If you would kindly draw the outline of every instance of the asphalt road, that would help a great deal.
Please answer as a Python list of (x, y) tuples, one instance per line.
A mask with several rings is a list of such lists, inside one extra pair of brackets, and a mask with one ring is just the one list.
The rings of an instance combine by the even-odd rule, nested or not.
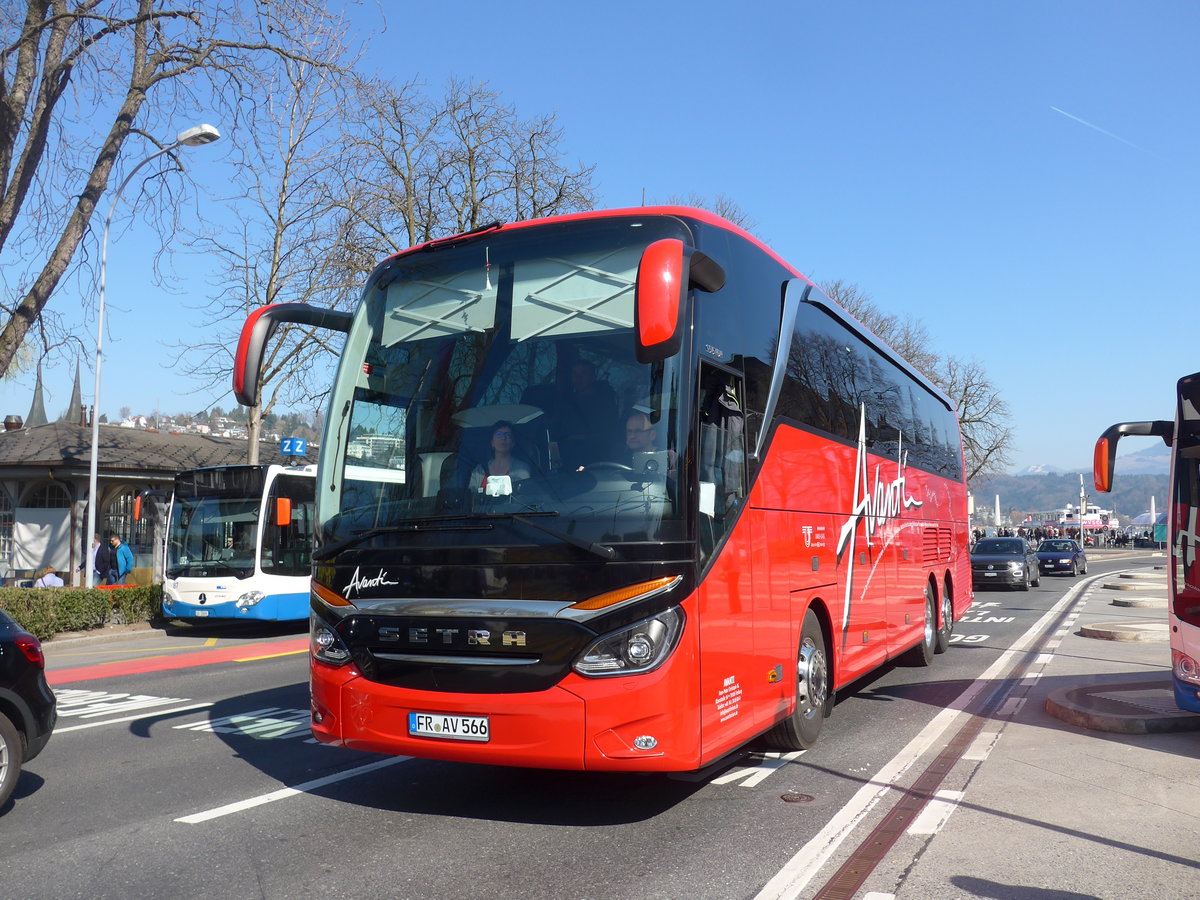
[[(953, 735), (938, 716), (945, 707), (1002, 702), (1006, 674), (1023, 656), (1007, 652), (1035, 628), (1051, 628), (1045, 615), (1077, 581), (1047, 577), (1031, 592), (979, 591), (973, 609), (956, 627), (954, 645), (928, 669), (888, 667), (841, 698), (815, 749), (787, 758), (765, 757), (751, 749), (704, 772), (677, 776), (596, 775), (474, 766), (369, 755), (316, 745), (308, 733), (307, 660), (299, 630), (141, 632), (47, 645), (48, 669), (60, 701), (60, 723), (44, 754), (30, 763), (0, 824), (0, 898), (208, 897), (571, 898), (732, 898), (788, 895), (773, 889), (807, 866), (814, 872), (806, 897), (829, 876), (819, 858), (867, 837), (853, 822), (858, 806), (895, 803), (902, 792), (885, 788), (899, 768), (920, 769)], [(1091, 563), (1092, 573), (1151, 563), (1146, 559)], [(220, 662), (182, 666), (183, 655), (200, 651)]]

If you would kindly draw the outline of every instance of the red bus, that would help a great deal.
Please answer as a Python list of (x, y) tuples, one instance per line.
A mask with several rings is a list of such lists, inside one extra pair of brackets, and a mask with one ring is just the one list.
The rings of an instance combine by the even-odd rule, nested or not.
[(1200, 510), (1200, 372), (1178, 379), (1175, 392), (1175, 419), (1117, 423), (1108, 428), (1097, 441), (1094, 454), (1094, 481), (1098, 491), (1111, 491), (1115, 474), (1117, 444), (1123, 436), (1157, 436), (1171, 448), (1169, 509), (1167, 524), (1170, 564), (1168, 615), (1173, 693), (1180, 710), (1200, 713), (1200, 552), (1200, 531), (1197, 521)]
[(265, 307), (246, 321), (234, 386), (243, 403), (253, 395), (262, 345), (278, 321), (302, 321), (347, 330), (320, 451), (311, 617), (312, 729), (321, 742), (369, 751), (467, 762), (583, 770), (677, 771), (698, 769), (759, 735), (777, 749), (805, 749), (814, 742), (839, 690), (897, 656), (927, 666), (971, 603), (964, 453), (953, 404), (938, 389), (759, 241), (717, 216), (693, 208), (662, 207), (579, 214), (483, 228), (396, 254), (375, 269), (352, 316), (297, 306)]

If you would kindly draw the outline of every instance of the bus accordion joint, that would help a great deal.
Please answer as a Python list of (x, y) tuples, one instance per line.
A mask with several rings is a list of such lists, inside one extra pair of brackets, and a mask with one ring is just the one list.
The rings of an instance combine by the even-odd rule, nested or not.
[(353, 603), (346, 598), (332, 590), (314, 581), (311, 584), (311, 591), (316, 597), (328, 606), (337, 607), (352, 607)]
[(672, 589), (683, 579), (680, 575), (661, 577), (597, 595), (572, 605), (570, 609), (595, 610), (605, 609), (632, 599), (643, 599)]

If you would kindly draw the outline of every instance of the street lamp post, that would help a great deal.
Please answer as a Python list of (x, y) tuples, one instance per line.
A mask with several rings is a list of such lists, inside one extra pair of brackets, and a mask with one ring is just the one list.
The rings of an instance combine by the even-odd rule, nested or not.
[[(220, 134), (217, 128), (208, 124), (201, 124), (186, 129), (178, 134), (175, 142), (155, 152), (138, 163), (127, 175), (115, 192), (106, 218), (103, 230), (99, 278), (98, 316), (95, 355), (95, 378), (93, 400), (87, 527), (86, 534), (96, 535), (99, 425), (103, 327), (105, 307), (106, 261), (109, 230), (116, 206), (125, 188), (138, 170), (160, 156), (178, 148), (204, 145), (219, 140)], [(95, 585), (94, 567), (89, 559), (84, 559), (87, 570), (85, 585), (90, 589)]]

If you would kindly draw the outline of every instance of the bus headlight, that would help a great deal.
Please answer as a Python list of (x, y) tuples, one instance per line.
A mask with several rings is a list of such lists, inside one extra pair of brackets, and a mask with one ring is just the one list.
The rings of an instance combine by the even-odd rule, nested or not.
[(265, 596), (263, 592), (256, 590), (251, 590), (240, 595), (236, 602), (236, 607), (240, 609), (253, 607), (263, 600)]
[(1200, 666), (1194, 658), (1179, 650), (1172, 650), (1172, 660), (1175, 677), (1180, 680), (1188, 683), (1200, 685)]
[(310, 651), (313, 658), (328, 665), (340, 667), (351, 661), (350, 653), (348, 649), (334, 630), (322, 621), (313, 617), (310, 621)]
[(574, 670), (581, 675), (591, 677), (637, 674), (652, 671), (662, 663), (675, 647), (682, 631), (684, 616), (679, 607), (672, 607), (655, 616), (597, 639), (578, 657), (573, 665)]

